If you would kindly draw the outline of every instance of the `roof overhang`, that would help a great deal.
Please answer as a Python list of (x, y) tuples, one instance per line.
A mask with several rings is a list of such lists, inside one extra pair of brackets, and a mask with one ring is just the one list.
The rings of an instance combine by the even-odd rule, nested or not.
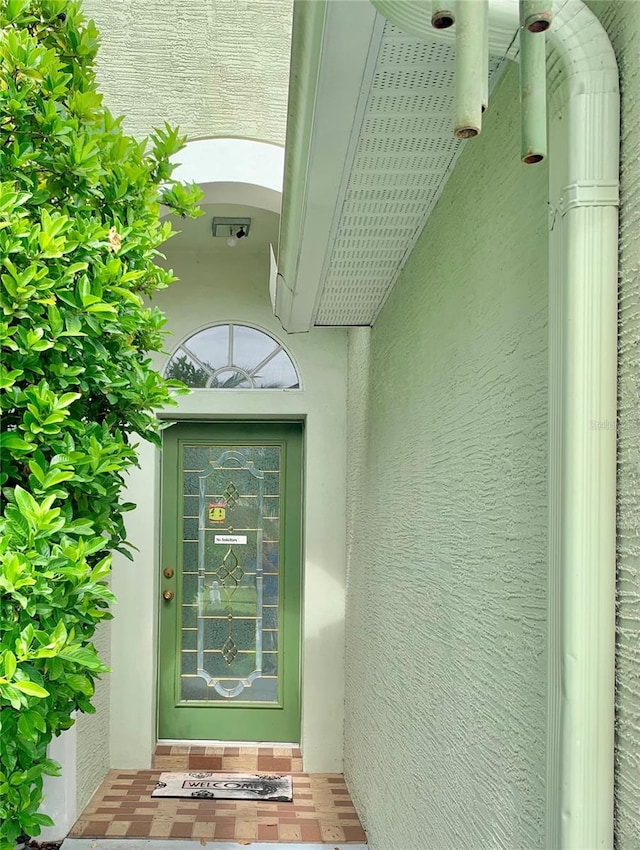
[[(308, 331), (313, 325), (363, 325), (372, 324), (421, 232), (464, 145), (453, 138), (454, 83), (452, 37), (422, 26), (420, 8), (430, 13), (430, 3), (393, 3), (395, 9), (407, 7), (411, 13), (400, 31), (367, 0), (295, 0), (283, 202), (274, 311), (288, 332)], [(492, 78), (515, 39), (513, 8), (518, 0), (502, 0), (492, 7), (490, 42)], [(382, 194), (377, 187), (388, 187)]]
[(275, 311), (287, 332), (307, 331), (312, 326), (336, 209), (336, 204), (352, 139), (353, 123), (363, 87), (372, 41), (380, 34), (384, 21), (369, 2), (330, 2), (295, 2), (292, 38), (292, 61), (290, 81), (282, 218), (279, 243)]

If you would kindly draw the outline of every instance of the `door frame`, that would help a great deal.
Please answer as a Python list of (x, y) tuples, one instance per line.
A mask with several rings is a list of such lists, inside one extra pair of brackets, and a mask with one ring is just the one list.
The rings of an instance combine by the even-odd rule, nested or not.
[[(304, 576), (303, 539), (305, 446), (305, 419), (242, 418), (215, 418), (174, 420), (166, 430), (171, 442), (165, 442), (160, 465), (160, 553), (157, 588), (158, 622), (156, 660), (156, 739), (195, 741), (210, 740), (257, 741), (300, 743), (302, 731), (303, 580)], [(200, 705), (204, 712), (213, 711), (217, 728), (215, 738), (189, 733), (187, 707), (192, 712), (198, 708), (178, 705), (176, 689), (179, 678), (176, 668), (179, 643), (179, 611), (181, 592), (178, 581), (181, 552), (178, 533), (179, 523), (170, 519), (178, 504), (180, 446), (184, 440), (210, 442), (202, 430), (208, 426), (219, 430), (215, 440), (222, 445), (252, 444), (263, 445), (272, 442), (283, 446), (283, 475), (281, 493), (286, 495), (280, 533), (284, 571), (281, 592), (281, 617), (286, 608), (287, 615), (278, 626), (283, 645), (279, 647), (279, 665), (283, 663), (281, 705), (241, 705), (217, 703), (211, 707)], [(185, 721), (178, 723), (179, 734), (170, 736), (161, 720), (162, 700), (172, 702), (177, 711), (185, 710)], [(259, 730), (265, 718), (269, 712), (271, 734), (265, 735), (255, 734), (254, 726)], [(168, 589), (175, 591), (175, 603), (169, 611), (161, 593)], [(175, 569), (173, 579), (164, 578), (163, 571), (168, 567)], [(173, 453), (168, 463), (167, 451)], [(297, 563), (297, 569), (286, 568)], [(170, 646), (171, 660), (167, 661)]]

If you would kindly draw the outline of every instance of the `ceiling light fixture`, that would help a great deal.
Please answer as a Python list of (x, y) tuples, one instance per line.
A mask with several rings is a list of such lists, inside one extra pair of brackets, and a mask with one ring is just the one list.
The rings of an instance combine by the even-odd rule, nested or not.
[(228, 246), (232, 248), (237, 245), (238, 240), (246, 238), (249, 234), (251, 219), (247, 218), (228, 218), (214, 217), (212, 221), (212, 235), (217, 238), (225, 238)]

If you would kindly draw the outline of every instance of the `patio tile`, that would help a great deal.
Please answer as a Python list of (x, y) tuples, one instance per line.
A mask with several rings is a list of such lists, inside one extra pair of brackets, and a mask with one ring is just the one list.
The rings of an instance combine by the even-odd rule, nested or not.
[(359, 824), (351, 826), (345, 825), (342, 828), (347, 842), (366, 842), (366, 836), (362, 826)]
[(149, 833), (149, 838), (157, 838), (168, 839), (170, 836), (172, 824), (171, 822), (166, 822), (154, 820), (151, 825)]
[(192, 838), (192, 823), (188, 822), (174, 822), (171, 828), (170, 837), (173, 838)]
[(236, 823), (236, 819), (229, 817), (221, 817), (215, 819), (215, 831), (214, 833), (216, 840), (228, 839), (232, 839), (235, 837)]
[(345, 840), (345, 835), (342, 828), (331, 824), (321, 824), (321, 828), (322, 840), (326, 842), (333, 842), (337, 841), (340, 842)]
[(258, 824), (258, 833), (257, 838), (260, 840), (278, 841), (278, 827), (277, 823)]
[(215, 825), (209, 821), (205, 822), (194, 822), (192, 826), (192, 838), (195, 839), (205, 838), (212, 839), (214, 835)]
[(232, 837), (236, 840), (240, 841), (245, 840), (254, 840), (257, 838), (258, 824), (254, 820), (253, 822), (240, 819), (234, 819), (235, 823), (234, 833)]
[(223, 760), (222, 756), (209, 756), (211, 755), (198, 756), (190, 755), (188, 758), (188, 770), (199, 770), (222, 771)]
[(281, 841), (300, 841), (302, 838), (302, 833), (300, 825), (294, 824), (279, 823), (278, 828), (278, 836)]
[(188, 766), (189, 758), (188, 754), (182, 755), (155, 755), (153, 759), (153, 765), (155, 769), (159, 769), (172, 771), (186, 770)]
[[(131, 821), (113, 821), (107, 825), (106, 830), (103, 834), (108, 837), (119, 837), (126, 836), (131, 825)], [(84, 835), (92, 834), (85, 830)]]
[[(147, 850), (200, 850), (198, 845), (198, 839), (168, 839), (164, 838), (138, 839), (134, 841), (125, 837), (124, 839), (101, 839), (98, 843), (94, 839), (72, 838), (66, 838), (60, 850), (139, 850), (143, 847)], [(329, 847), (325, 844), (314, 842), (306, 842), (286, 842), (284, 846), (289, 850), (366, 850), (366, 845), (362, 843), (347, 843), (333, 844)], [(238, 843), (234, 841), (214, 844), (209, 850), (239, 850)], [(251, 842), (251, 850), (273, 850), (279, 843), (268, 842)], [(199, 844), (203, 846), (210, 844), (210, 839), (204, 839), (204, 844), (200, 838)]]
[(147, 819), (146, 820), (133, 822), (126, 833), (127, 837), (147, 837), (149, 833), (152, 824), (151, 820)]
[(322, 840), (321, 828), (317, 821), (309, 822), (300, 824), (302, 840), (306, 842), (314, 841), (317, 842)]
[[(115, 770), (110, 772), (71, 831), (70, 838), (95, 839), (141, 839), (205, 841), (214, 844), (225, 841), (315, 844), (337, 845), (364, 844), (365, 836), (341, 775), (306, 775), (294, 769), (303, 767), (299, 748), (269, 747), (177, 747), (161, 745), (154, 756), (154, 769), (142, 771)], [(193, 769), (250, 772), (293, 773), (294, 801), (289, 803), (223, 800), (219, 801), (170, 798), (151, 798), (150, 794), (163, 770), (186, 770), (187, 762)], [(165, 764), (167, 760), (181, 761), (177, 767)]]

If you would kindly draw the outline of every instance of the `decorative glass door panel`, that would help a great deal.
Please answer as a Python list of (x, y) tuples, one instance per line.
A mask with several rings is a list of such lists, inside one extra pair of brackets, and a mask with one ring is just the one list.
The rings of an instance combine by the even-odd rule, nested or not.
[(300, 567), (302, 430), (297, 423), (185, 424), (173, 425), (164, 434), (161, 574), (160, 585), (159, 739), (299, 741), (300, 715)]
[(278, 702), (278, 652), (279, 600), (278, 589), (281, 449), (277, 446), (216, 446), (204, 447), (184, 445), (182, 463), (184, 515), (182, 529), (183, 568), (180, 701), (208, 700)]

